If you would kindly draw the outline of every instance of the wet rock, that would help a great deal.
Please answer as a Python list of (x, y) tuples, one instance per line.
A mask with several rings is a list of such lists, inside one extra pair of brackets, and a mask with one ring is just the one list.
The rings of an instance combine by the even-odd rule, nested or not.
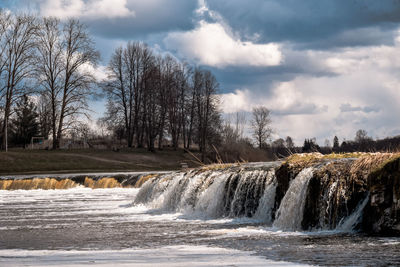
[(343, 159), (339, 160), (334, 160), (315, 167), (315, 172), (309, 184), (308, 189), (305, 206), (305, 210), (302, 223), (303, 230), (324, 229), (335, 229), (343, 219), (347, 217), (354, 212), (360, 202), (364, 200), (366, 196), (366, 187), (356, 185), (364, 183), (358, 181), (358, 177), (352, 176), (350, 172), (351, 167), (354, 161), (353, 159)]
[(371, 173), (368, 177), (368, 189), (370, 193), (370, 200), (364, 211), (363, 223), (363, 227), (365, 231), (372, 234), (387, 235), (400, 235), (400, 158), (396, 158), (389, 161), (379, 168)]

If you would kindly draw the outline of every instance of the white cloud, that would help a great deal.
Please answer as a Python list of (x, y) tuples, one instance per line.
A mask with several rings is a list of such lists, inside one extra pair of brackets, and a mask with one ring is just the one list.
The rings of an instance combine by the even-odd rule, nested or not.
[(252, 107), (252, 105), (250, 97), (250, 92), (247, 90), (235, 90), (235, 92), (233, 93), (220, 94), (221, 104), (221, 108), (224, 113), (233, 113), (243, 111), (251, 111)]
[(326, 105), (322, 106), (317, 105), (311, 102), (305, 97), (300, 89), (296, 87), (294, 83), (290, 82), (282, 82), (276, 84), (272, 89), (272, 94), (263, 94), (259, 92), (253, 92), (248, 89), (242, 89), (244, 90), (236, 89), (233, 93), (220, 94), (222, 109), (223, 113), (233, 113), (243, 111), (252, 112), (253, 107), (262, 105), (267, 107), (271, 110), (273, 114), (281, 116), (282, 115), (314, 114), (328, 111)]
[(82, 0), (47, 0), (41, 5), (40, 10), (41, 14), (45, 16), (54, 16), (63, 19), (73, 17), (94, 19), (97, 18), (110, 18), (123, 17), (134, 16), (134, 11), (129, 10), (126, 5), (127, 5), (127, 0), (90, 0), (86, 1)]
[(103, 65), (99, 65), (95, 66), (89, 63), (85, 63), (85, 64), (81, 66), (80, 71), (89, 73), (94, 76), (94, 78), (98, 81), (96, 82), (100, 82), (107, 79), (108, 75), (107, 67)]
[(202, 20), (194, 30), (186, 32), (172, 32), (163, 40), (167, 48), (172, 50), (176, 50), (179, 55), (185, 58), (196, 61), (202, 64), (216, 67), (237, 66), (258, 66), (262, 67), (279, 65), (282, 61), (282, 54), (279, 45), (274, 43), (261, 44), (257, 44), (247, 41), (243, 41), (234, 37), (220, 22), (210, 23)]
[(327, 137), (332, 142), (333, 135), (337, 135), (340, 141), (354, 139), (355, 134), (358, 129), (365, 129), (374, 138), (381, 138), (400, 134), (400, 117), (395, 114), (400, 114), (400, 60), (400, 39), (392, 46), (381, 46), (359, 47), (328, 51), (307, 50), (299, 57), (298, 52), (285, 50), (285, 66), (289, 68), (295, 64), (301, 64), (311, 71), (307, 73), (299, 73), (291, 80), (280, 82), (276, 82), (266, 90), (255, 90), (250, 87), (243, 89), (237, 89), (232, 93), (223, 94), (221, 98), (227, 102), (223, 106), (225, 112), (233, 112), (243, 110), (250, 111), (254, 105), (266, 105), (272, 112), (273, 128), (280, 137), (293, 136), (297, 145), (302, 145), (304, 138), (316, 137), (321, 145)]

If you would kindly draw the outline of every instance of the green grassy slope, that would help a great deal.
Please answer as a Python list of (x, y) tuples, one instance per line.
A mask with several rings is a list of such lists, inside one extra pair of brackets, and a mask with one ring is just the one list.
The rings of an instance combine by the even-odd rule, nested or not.
[(131, 171), (158, 170), (176, 170), (181, 168), (181, 162), (186, 162), (191, 166), (195, 165), (192, 161), (193, 157), (181, 150), (176, 151), (168, 150), (159, 151), (155, 153), (148, 152), (144, 149), (134, 149), (130, 150), (123, 150), (118, 152), (103, 150), (65, 150), (55, 151), (33, 150), (15, 150), (7, 152), (0, 152), (0, 175), (15, 174), (25, 174), (83, 172)]

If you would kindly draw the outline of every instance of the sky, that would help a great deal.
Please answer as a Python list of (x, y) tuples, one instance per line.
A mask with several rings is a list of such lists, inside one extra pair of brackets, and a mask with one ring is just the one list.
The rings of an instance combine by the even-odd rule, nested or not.
[[(101, 64), (98, 69), (99, 78), (104, 77), (107, 63), (114, 49), (132, 40), (143, 41), (161, 53), (170, 53), (182, 61), (211, 70), (219, 80), (222, 109), (225, 114), (240, 112), (247, 113), (250, 120), (252, 107), (263, 105), (271, 110), (272, 126), (274, 130), (273, 138), (292, 136), (297, 145), (301, 145), (304, 139), (315, 137), (320, 145), (337, 135), (340, 141), (354, 139), (357, 129), (365, 129), (372, 138), (400, 135), (400, 0), (246, 0), (29, 0), (0, 0), (0, 6), (15, 12), (31, 12), (46, 16), (54, 16), (64, 19), (71, 17), (77, 18), (86, 24), (102, 56)], [(92, 102), (94, 118), (101, 117), (104, 107), (104, 101)]]

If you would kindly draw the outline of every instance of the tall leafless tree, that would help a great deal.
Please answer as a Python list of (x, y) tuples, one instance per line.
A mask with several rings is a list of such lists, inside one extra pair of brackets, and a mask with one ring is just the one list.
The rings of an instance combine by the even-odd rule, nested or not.
[(4, 116), (2, 128), (2, 146), (7, 152), (8, 146), (8, 124), (9, 118), (12, 112), (12, 107), (17, 99), (26, 94), (29, 88), (26, 82), (27, 79), (32, 77), (33, 71), (32, 64), (34, 59), (38, 29), (37, 19), (33, 16), (27, 15), (4, 15), (7, 17), (0, 19), (3, 21), (1, 28), (4, 29), (1, 47), (2, 51), (2, 59), (0, 65), (3, 65), (2, 76), (2, 81), (3, 83), (1, 91), (4, 112)]
[(271, 134), (272, 130), (270, 126), (271, 122), (270, 116), (270, 112), (267, 107), (260, 106), (258, 107), (253, 108), (252, 114), (253, 118), (252, 119), (251, 124), (253, 131), (253, 136), (256, 141), (257, 144), (260, 149), (264, 147), (267, 141)]
[(79, 116), (87, 116), (86, 110), (88, 106), (87, 101), (89, 96), (93, 94), (93, 87), (96, 83), (96, 79), (88, 68), (90, 66), (96, 66), (100, 56), (98, 51), (95, 50), (93, 41), (88, 34), (87, 30), (83, 24), (76, 20), (70, 18), (64, 25), (62, 31), (63, 61), (62, 78), (62, 87), (60, 95), (59, 110), (59, 115), (56, 122), (58, 128), (52, 130), (57, 132), (53, 144), (53, 149), (60, 148), (60, 143), (64, 131), (69, 128), (75, 123)]
[(46, 139), (48, 139), (51, 131), (52, 131), (52, 108), (50, 99), (44, 94), (43, 93), (39, 95), (38, 100), (36, 105), (37, 107), (38, 119), (40, 130), (40, 135)]
[[(152, 64), (153, 58), (152, 54), (148, 47), (142, 43), (135, 43), (131, 42), (124, 48), (117, 48), (112, 56), (108, 66), (109, 75), (103, 86), (109, 100), (109, 105), (108, 112), (114, 111), (113, 117), (119, 117), (123, 122), (127, 137), (128, 147), (133, 147), (135, 135), (136, 134), (136, 144), (142, 144), (144, 137), (143, 130), (145, 126), (143, 123), (144, 119), (142, 110), (147, 107), (143, 107), (144, 88), (151, 86), (148, 82), (148, 77), (152, 71), (154, 71)], [(112, 106), (116, 108), (111, 109)]]
[(108, 78), (105, 82), (103, 87), (108, 96), (108, 105), (107, 110), (110, 121), (114, 121), (114, 123), (122, 120), (125, 127), (124, 127), (127, 135), (128, 147), (132, 147), (133, 135), (133, 117), (134, 113), (133, 98), (133, 93), (126, 84), (126, 74), (123, 57), (124, 51), (122, 47), (115, 49), (114, 54), (113, 54), (109, 63), (108, 68), (109, 73)]
[(198, 131), (198, 142), (201, 154), (202, 161), (204, 162), (208, 143), (208, 140), (211, 128), (212, 117), (214, 112), (217, 107), (215, 106), (216, 102), (215, 99), (216, 95), (219, 85), (214, 75), (209, 71), (203, 71), (202, 77), (203, 79), (201, 89), (197, 93), (196, 97), (197, 101)]
[[(57, 149), (57, 123), (60, 117), (61, 98), (61, 94), (63, 87), (63, 76), (65, 67), (63, 43), (59, 20), (52, 18), (43, 18), (42, 21), (39, 33), (38, 51), (36, 69), (37, 77), (42, 88), (41, 107), (42, 112), (41, 120), (47, 120), (46, 114), (50, 112), (51, 118), (51, 127), (53, 142), (53, 149)], [(50, 107), (50, 111), (46, 110)]]
[[(5, 116), (4, 111), (5, 107), (4, 107), (6, 87), (7, 84), (4, 81), (6, 77), (5, 74), (5, 69), (7, 61), (7, 54), (6, 52), (7, 42), (5, 41), (6, 33), (9, 28), (12, 19), (10, 14), (2, 10), (0, 10), (0, 129), (3, 129), (4, 125), (4, 121), (3, 120)], [(4, 138), (2, 133), (0, 133), (0, 141)]]

